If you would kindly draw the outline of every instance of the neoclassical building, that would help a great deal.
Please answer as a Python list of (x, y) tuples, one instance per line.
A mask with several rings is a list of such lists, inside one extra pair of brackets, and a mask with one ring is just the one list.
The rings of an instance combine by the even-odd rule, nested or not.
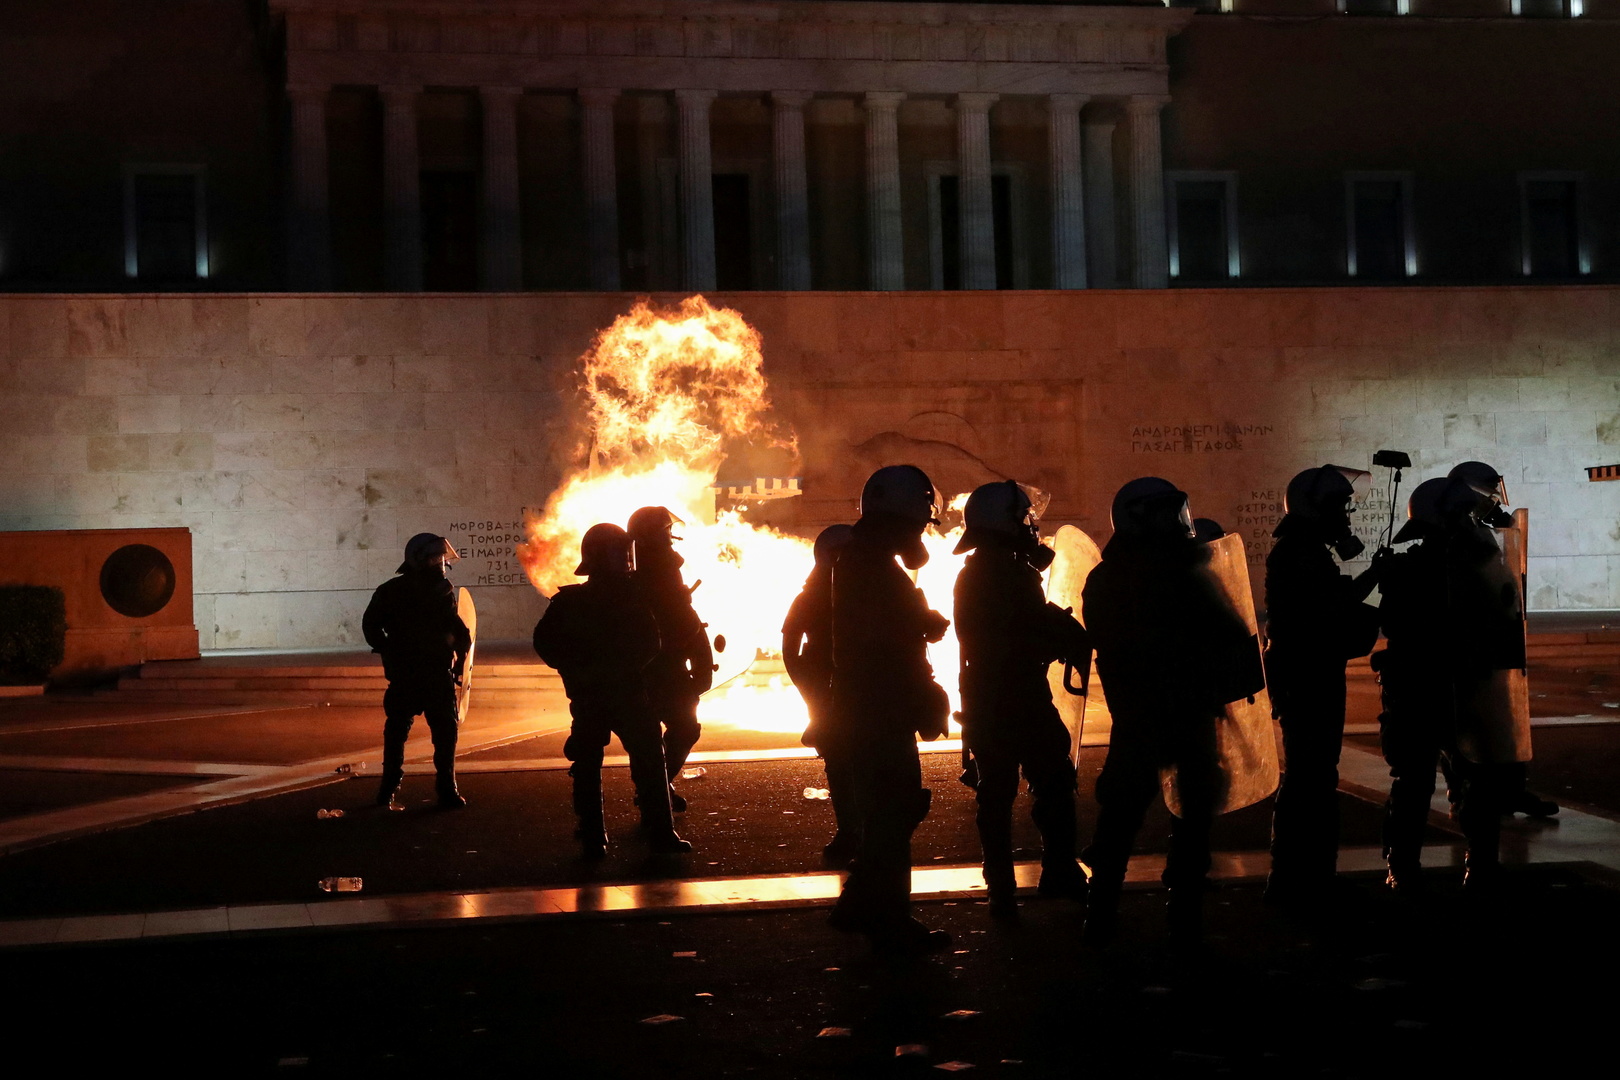
[[(293, 266), (307, 288), (333, 285), (333, 173), (374, 139), (380, 144), (386, 285), (411, 290), (473, 261), (441, 246), (424, 252), (424, 232), (445, 234), (452, 220), (477, 219), (477, 284), (515, 290), (536, 277), (591, 288), (867, 288), (1165, 286), (1168, 274), (1159, 114), (1169, 99), (1166, 42), (1193, 13), (1156, 7), (1053, 7), (843, 2), (629, 0), (447, 4), (406, 0), (271, 0), (287, 24), (287, 94), (292, 102)], [(462, 175), (477, 174), (477, 194), (449, 179), (449, 144), (477, 149)], [(1044, 141), (1043, 170), (998, 150), (1034, 139)], [(541, 229), (524, 218), (576, 218)], [(424, 175), (435, 188), (424, 207)]]

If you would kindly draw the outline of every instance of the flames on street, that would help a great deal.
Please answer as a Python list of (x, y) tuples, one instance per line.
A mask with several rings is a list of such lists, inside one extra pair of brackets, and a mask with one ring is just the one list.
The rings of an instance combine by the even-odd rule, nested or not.
[[(780, 669), (781, 622), (812, 566), (811, 540), (747, 522), (748, 504), (716, 511), (714, 486), (729, 446), (764, 446), (793, 451), (794, 432), (772, 415), (759, 334), (735, 311), (715, 307), (696, 295), (671, 312), (659, 313), (642, 301), (601, 333), (581, 362), (589, 459), (550, 495), (542, 512), (525, 519), (526, 540), (517, 551), (532, 584), (546, 596), (574, 581), (582, 533), (600, 521), (624, 524), (637, 507), (662, 504), (684, 520), (675, 549), (685, 558), (683, 573), (699, 614), (726, 643), (715, 685), (699, 705), (704, 724), (787, 734), (801, 731), (808, 720), (802, 701)], [(949, 553), (958, 535), (931, 532), (927, 539), (932, 558), (917, 578), (933, 608), (950, 615), (951, 591), (962, 558)], [(957, 652), (953, 635), (929, 649), (937, 677), (956, 702)]]

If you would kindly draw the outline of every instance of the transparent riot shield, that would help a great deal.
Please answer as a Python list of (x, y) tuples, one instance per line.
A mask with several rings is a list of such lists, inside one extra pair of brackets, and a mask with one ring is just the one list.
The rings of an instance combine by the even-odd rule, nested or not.
[[(1523, 667), (1493, 671), (1490, 678), (1480, 683), (1466, 700), (1458, 700), (1458, 747), (1468, 759), (1484, 765), (1531, 761), (1532, 755), (1527, 674)], [(1526, 608), (1527, 586), (1528, 509), (1515, 509), (1513, 525), (1494, 531), (1503, 555), (1497, 575), (1502, 579), (1498, 587), (1513, 589), (1517, 595), (1521, 632), (1527, 636)]]
[[(1252, 668), (1247, 651), (1238, 660), (1245, 670), (1239, 673), (1238, 685), (1255, 686), (1256, 692), (1228, 703), (1217, 725), (1216, 744), (1219, 766), (1226, 774), (1225, 793), (1214, 809), (1220, 815), (1259, 802), (1277, 789), (1280, 777), (1279, 758), (1269, 697), (1265, 688), (1258, 633), (1244, 546), (1240, 535), (1229, 534), (1208, 544), (1212, 556), (1206, 568), (1220, 594), (1249, 629), (1252, 636)], [(1164, 797), (1170, 812), (1180, 815), (1180, 800), (1175, 768), (1165, 768), (1162, 777)]]
[(474, 656), (477, 637), (477, 616), (475, 606), (470, 592), (466, 587), (458, 588), (457, 601), (457, 612), (469, 632), (472, 642), (461, 668), (456, 705), (458, 718), (462, 723), (466, 720), (470, 703), (470, 690), (472, 682)]
[[(1058, 529), (1051, 542), (1056, 554), (1047, 576), (1046, 598), (1058, 607), (1069, 608), (1079, 619), (1081, 610), (1082, 590), (1089, 573), (1101, 560), (1100, 550), (1088, 534), (1072, 525), (1064, 525)], [(1068, 665), (1054, 664), (1047, 671), (1054, 702), (1071, 736), (1071, 759), (1077, 761), (1081, 739), (1087, 716), (1089, 696), (1083, 689), (1097, 684), (1090, 680), (1090, 672), (1075, 671)]]

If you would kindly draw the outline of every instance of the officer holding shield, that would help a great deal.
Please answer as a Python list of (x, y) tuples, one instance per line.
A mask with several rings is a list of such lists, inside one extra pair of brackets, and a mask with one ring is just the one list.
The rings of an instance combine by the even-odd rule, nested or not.
[(1034, 795), (1032, 815), (1042, 836), (1042, 868), (1038, 893), (1084, 900), (1086, 877), (1076, 861), (1075, 768), (1069, 756), (1070, 736), (1054, 704), (1046, 670), (1054, 660), (1067, 660), (1082, 670), (1090, 670), (1091, 646), (1084, 630), (1069, 612), (1044, 601), (1041, 576), (1056, 554), (1040, 542), (1037, 521), (1046, 497), (1011, 480), (979, 486), (965, 504), (965, 531), (954, 553), (971, 552), (956, 580), (954, 616), (960, 648), (963, 743), (973, 755), (967, 777), (976, 783), (978, 829), (991, 915), (1016, 918), (1012, 830), (1012, 810), (1022, 772)]
[(1311, 902), (1326, 896), (1335, 879), (1339, 826), (1338, 765), (1345, 724), (1347, 660), (1370, 653), (1378, 634), (1378, 611), (1363, 602), (1377, 583), (1384, 556), (1375, 557), (1371, 568), (1354, 578), (1340, 572), (1335, 562), (1357, 558), (1364, 546), (1351, 529), (1352, 500), (1364, 472), (1331, 465), (1302, 471), (1291, 480), (1285, 493), (1285, 514), (1274, 531), (1275, 544), (1266, 561), (1265, 597), (1268, 614), (1265, 668), (1273, 709), (1283, 732), (1285, 771), (1273, 814), (1272, 866), (1265, 896), (1272, 902)]
[(673, 829), (660, 729), (648, 701), (646, 673), (659, 652), (658, 626), (640, 591), (630, 580), (630, 538), (616, 524), (595, 524), (581, 539), (581, 561), (575, 573), (589, 580), (560, 588), (534, 630), (533, 645), (541, 660), (560, 671), (569, 700), (572, 722), (563, 752), (570, 761), (577, 837), (586, 860), (603, 858), (608, 840), (603, 819), (601, 771), (604, 752), (611, 735), (617, 735), (629, 758), (642, 832), (654, 854), (680, 854), (692, 849)]
[(937, 739), (946, 732), (949, 703), (927, 660), (926, 646), (942, 637), (950, 622), (931, 608), (905, 571), (919, 569), (929, 557), (921, 535), (937, 518), (937, 501), (932, 481), (917, 466), (882, 467), (867, 480), (861, 496), (861, 515), (832, 572), (832, 720), (818, 738), (818, 748), (834, 767), (848, 767), (853, 778), (862, 837), (854, 864), (829, 921), (837, 929), (865, 934), (879, 952), (923, 953), (949, 947), (949, 935), (919, 923), (910, 913), (911, 836), (929, 810), (930, 792), (923, 787), (916, 738)]
[(455, 591), (447, 577), (450, 562), (460, 557), (447, 539), (433, 533), (420, 533), (409, 539), (397, 575), (377, 588), (362, 618), (362, 632), (372, 651), (381, 655), (388, 686), (384, 696), (385, 727), (382, 776), (375, 802), (381, 806), (391, 806), (403, 778), (405, 743), (417, 715), (424, 715), (432, 737), (438, 801), (442, 808), (459, 808), (467, 805), (455, 782), (455, 756), (458, 733), (456, 690), (472, 643), (470, 631), (458, 614)]
[(1096, 652), (1097, 667), (1113, 720), (1110, 748), (1095, 789), (1100, 811), (1092, 844), (1082, 856), (1093, 872), (1086, 906), (1086, 937), (1104, 941), (1113, 934), (1119, 897), (1133, 843), (1149, 804), (1161, 794), (1161, 768), (1176, 768), (1182, 814), (1174, 820), (1164, 880), (1170, 890), (1168, 913), (1172, 940), (1188, 946), (1201, 938), (1202, 894), (1207, 886), (1210, 823), (1229, 786), (1216, 742), (1216, 722), (1232, 695), (1233, 674), (1255, 648), (1249, 628), (1220, 595), (1208, 571), (1210, 549), (1195, 539), (1186, 494), (1162, 478), (1144, 477), (1125, 484), (1111, 505), (1114, 533), (1083, 587), (1083, 621)]
[[(680, 521), (664, 506), (638, 508), (630, 517), (626, 528), (633, 545), (634, 580), (658, 624), (661, 646), (646, 674), (648, 700), (664, 733), (664, 758), (670, 783), (679, 775), (702, 732), (697, 713), (699, 697), (711, 688), (715, 662), (705, 626), (692, 605), (692, 590), (685, 585), (681, 571), (684, 560), (673, 548), (673, 527)], [(686, 799), (670, 787), (667, 797), (676, 813), (687, 810)]]
[[(800, 741), (812, 748), (819, 748), (832, 711), (832, 652), (831, 595), (833, 566), (853, 536), (852, 526), (840, 524), (826, 527), (815, 539), (813, 550), (814, 566), (784, 619), (782, 651), (785, 669), (806, 705), (810, 720)], [(835, 755), (832, 759), (822, 754), (830, 799), (836, 822), (836, 834), (823, 850), (824, 859), (832, 863), (846, 863), (855, 855), (861, 837), (855, 795), (847, 761)]]

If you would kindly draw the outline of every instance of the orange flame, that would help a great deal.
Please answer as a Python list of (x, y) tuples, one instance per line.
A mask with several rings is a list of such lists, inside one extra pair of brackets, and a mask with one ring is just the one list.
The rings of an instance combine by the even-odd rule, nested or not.
[[(727, 640), (715, 686), (699, 707), (705, 724), (788, 733), (801, 731), (808, 720), (801, 699), (783, 676), (764, 673), (722, 684), (747, 670), (758, 653), (779, 653), (781, 621), (814, 562), (809, 541), (747, 523), (736, 510), (716, 512), (712, 488), (728, 442), (741, 441), (791, 448), (794, 434), (772, 418), (759, 334), (734, 310), (713, 308), (702, 296), (692, 296), (672, 312), (661, 314), (642, 301), (601, 333), (582, 360), (583, 388), (589, 401), (590, 461), (563, 481), (539, 514), (529, 514), (517, 553), (534, 587), (547, 594), (575, 580), (580, 538), (589, 527), (604, 520), (623, 524), (638, 507), (662, 504), (684, 520), (676, 547), (684, 558), (687, 585), (702, 581), (692, 599), (712, 638), (722, 633)], [(950, 614), (951, 590), (962, 559), (948, 554), (958, 534), (928, 536), (932, 559), (918, 580), (937, 610)], [(940, 681), (955, 697), (957, 666), (954, 636), (930, 649)]]

